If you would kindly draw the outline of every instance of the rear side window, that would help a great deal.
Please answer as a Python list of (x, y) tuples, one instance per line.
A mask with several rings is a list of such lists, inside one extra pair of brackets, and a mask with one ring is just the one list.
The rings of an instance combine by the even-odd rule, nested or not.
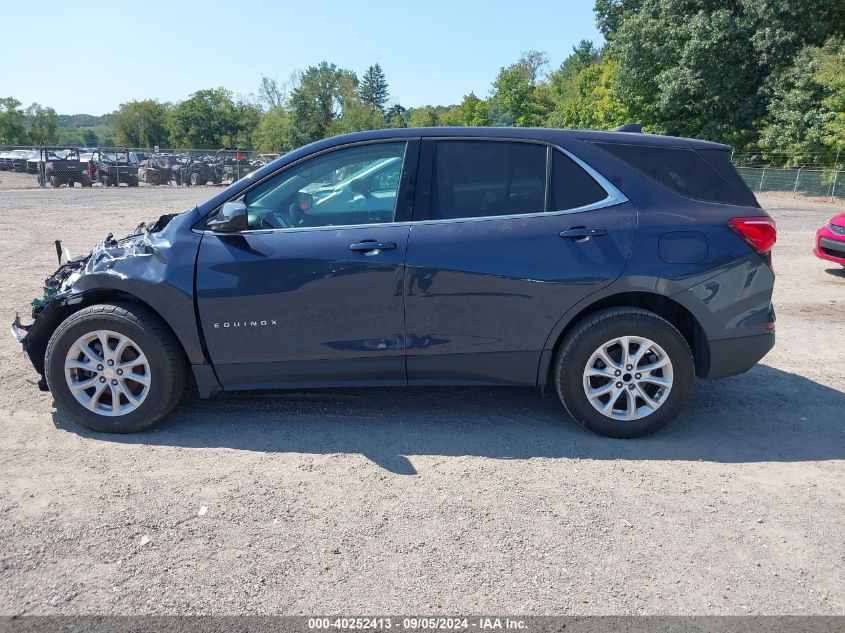
[(686, 197), (706, 201), (729, 204), (749, 205), (747, 196), (740, 192), (692, 148), (672, 148), (611, 143), (595, 143), (596, 146), (608, 152), (672, 190)]
[(578, 208), (599, 202), (607, 198), (608, 194), (587, 172), (574, 161), (559, 151), (553, 151), (552, 168), (550, 211), (557, 211)]
[(708, 149), (700, 149), (696, 152), (703, 157), (733, 188), (740, 196), (744, 201), (745, 205), (759, 207), (759, 203), (753, 193), (731, 162), (730, 152), (726, 150)]
[(543, 212), (545, 204), (546, 146), (534, 144), (498, 141), (437, 141), (435, 149), (434, 169), (432, 176), (431, 219), (465, 218)]

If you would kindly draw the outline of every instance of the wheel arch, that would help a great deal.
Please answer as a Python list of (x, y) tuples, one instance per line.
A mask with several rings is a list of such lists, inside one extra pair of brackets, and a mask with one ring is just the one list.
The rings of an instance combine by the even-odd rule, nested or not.
[(710, 363), (710, 354), (707, 336), (701, 324), (687, 307), (669, 296), (647, 291), (625, 291), (604, 296), (581, 308), (571, 316), (565, 315), (558, 323), (542, 353), (538, 370), (538, 384), (542, 388), (550, 382), (553, 361), (562, 342), (575, 325), (587, 317), (601, 310), (617, 307), (635, 307), (648, 310), (669, 321), (683, 336), (692, 351), (696, 374), (700, 376), (707, 373)]
[(161, 313), (148, 303), (136, 295), (122, 290), (107, 288), (98, 288), (85, 291), (79, 294), (69, 297), (62, 301), (55, 301), (47, 306), (35, 321), (29, 331), (25, 339), (26, 350), (37, 372), (44, 376), (45, 355), (48, 342), (60, 324), (73, 314), (89, 306), (104, 303), (116, 302), (129, 303), (141, 306), (156, 316), (170, 331), (178, 342), (182, 353), (187, 362), (189, 357), (183, 341), (179, 337), (172, 325)]

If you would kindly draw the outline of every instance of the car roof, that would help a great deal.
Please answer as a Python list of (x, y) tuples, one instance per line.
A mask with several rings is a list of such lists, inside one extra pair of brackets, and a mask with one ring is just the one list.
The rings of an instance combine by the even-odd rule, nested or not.
[(341, 135), (320, 141), (312, 145), (331, 146), (346, 143), (395, 138), (405, 138), (411, 136), (448, 138), (452, 137), (475, 138), (507, 138), (545, 141), (553, 144), (573, 140), (591, 142), (608, 142), (670, 147), (693, 147), (699, 149), (713, 149), (730, 150), (728, 145), (703, 140), (643, 133), (589, 130), (550, 128), (480, 127), (449, 127), (399, 128), (372, 130)]

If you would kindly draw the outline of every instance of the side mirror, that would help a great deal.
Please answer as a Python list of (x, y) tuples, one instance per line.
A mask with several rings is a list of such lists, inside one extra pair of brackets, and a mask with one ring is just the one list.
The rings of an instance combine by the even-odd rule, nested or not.
[(237, 201), (225, 203), (215, 216), (206, 223), (206, 228), (211, 231), (223, 233), (232, 233), (244, 231), (248, 229), (247, 207), (243, 202)]

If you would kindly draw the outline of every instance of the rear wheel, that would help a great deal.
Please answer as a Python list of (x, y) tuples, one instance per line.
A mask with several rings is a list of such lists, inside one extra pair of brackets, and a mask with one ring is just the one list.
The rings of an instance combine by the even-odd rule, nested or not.
[(82, 187), (91, 187), (92, 185), (91, 181), (89, 177), (85, 172), (81, 176), (81, 183)]
[(558, 395), (569, 413), (579, 424), (600, 435), (619, 438), (635, 438), (655, 432), (669, 424), (685, 405), (693, 385), (695, 370), (691, 351), (685, 339), (672, 324), (652, 312), (637, 308), (613, 308), (592, 315), (576, 325), (561, 344), (555, 363), (554, 378)]
[(52, 187), (57, 188), (60, 186), (60, 182), (57, 176), (53, 175), (49, 176), (49, 182), (51, 186)]
[(150, 310), (131, 304), (114, 303), (94, 305), (80, 310), (61, 323), (49, 341), (46, 352), (46, 379), (58, 406), (71, 418), (83, 426), (98, 432), (125, 433), (146, 429), (167, 414), (177, 403), (184, 389), (185, 364), (178, 342), (168, 328)]
[(190, 184), (193, 186), (198, 186), (202, 184), (204, 184), (201, 180), (200, 174), (196, 172), (193, 172), (190, 176)]

